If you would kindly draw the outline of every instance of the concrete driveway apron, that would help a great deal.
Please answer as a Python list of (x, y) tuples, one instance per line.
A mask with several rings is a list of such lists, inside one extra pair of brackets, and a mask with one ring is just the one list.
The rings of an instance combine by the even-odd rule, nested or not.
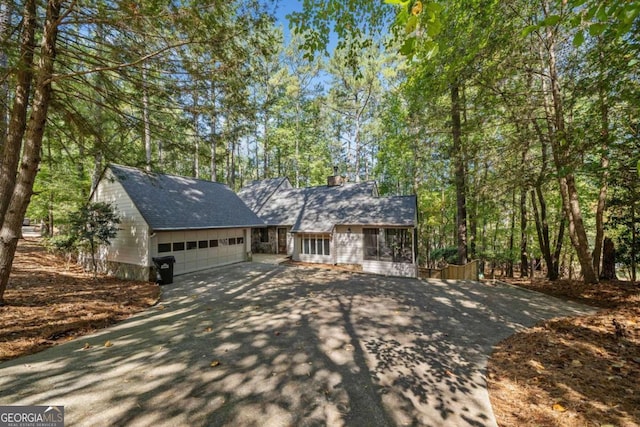
[(422, 281), (289, 266), (246, 263), (178, 277), (173, 285), (163, 287), (163, 301), (155, 307), (113, 327), (30, 356), (0, 363), (0, 405), (64, 405), (66, 426), (381, 426), (404, 425), (447, 426), (496, 426), (486, 389), (485, 366), (493, 345), (519, 330), (551, 317), (589, 313), (590, 309), (510, 286), (493, 286), (470, 282)]

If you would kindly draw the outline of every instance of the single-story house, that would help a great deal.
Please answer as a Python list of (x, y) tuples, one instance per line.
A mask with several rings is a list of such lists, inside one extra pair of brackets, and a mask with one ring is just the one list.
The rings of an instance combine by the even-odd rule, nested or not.
[(252, 234), (252, 250), (257, 253), (273, 253), (290, 255), (293, 260), (316, 263), (356, 265), (363, 271), (386, 275), (416, 277), (417, 273), (416, 250), (417, 202), (415, 196), (400, 196), (380, 197), (375, 182), (349, 183), (339, 176), (329, 176), (327, 186), (293, 188), (287, 178), (280, 178), (256, 181), (241, 189), (239, 196), (258, 216), (266, 224), (261, 228), (254, 228)]
[(174, 274), (180, 274), (222, 265), (245, 261), (251, 256), (251, 228), (264, 226), (263, 221), (239, 198), (237, 194), (224, 184), (191, 178), (143, 171), (139, 169), (117, 165), (110, 165), (96, 188), (93, 200), (112, 203), (121, 220), (117, 237), (100, 253), (107, 271), (119, 277), (140, 280), (155, 280), (152, 258), (160, 256), (175, 256)]

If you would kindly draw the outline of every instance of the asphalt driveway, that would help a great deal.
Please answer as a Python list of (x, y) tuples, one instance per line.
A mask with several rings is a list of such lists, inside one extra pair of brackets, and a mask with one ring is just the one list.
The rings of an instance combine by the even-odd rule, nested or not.
[(119, 325), (27, 357), (0, 364), (0, 405), (64, 405), (66, 426), (389, 426), (396, 425), (491, 426), (495, 424), (485, 385), (485, 364), (493, 345), (518, 330), (549, 317), (587, 313), (589, 309), (518, 288), (470, 283), (401, 279), (297, 267), (248, 263), (177, 277), (173, 285), (165, 286), (161, 304)]

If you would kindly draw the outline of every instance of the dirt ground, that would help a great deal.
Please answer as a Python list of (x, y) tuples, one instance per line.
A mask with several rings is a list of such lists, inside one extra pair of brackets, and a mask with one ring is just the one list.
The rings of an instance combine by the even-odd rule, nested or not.
[(488, 378), (490, 398), (499, 426), (572, 426), (623, 427), (640, 425), (640, 287), (621, 281), (605, 282), (595, 286), (587, 286), (580, 282), (559, 281), (554, 283), (543, 280), (519, 280), (512, 283), (537, 291), (601, 308), (596, 314), (584, 317), (553, 319), (512, 336), (498, 345), (489, 361)]
[(116, 323), (156, 303), (160, 295), (159, 286), (153, 283), (125, 281), (113, 278), (100, 276), (94, 279), (93, 275), (85, 273), (75, 264), (47, 252), (40, 243), (39, 239), (29, 238), (20, 241), (16, 255), (9, 284), (4, 296), (7, 305), (0, 308), (0, 361), (36, 352), (56, 344)]

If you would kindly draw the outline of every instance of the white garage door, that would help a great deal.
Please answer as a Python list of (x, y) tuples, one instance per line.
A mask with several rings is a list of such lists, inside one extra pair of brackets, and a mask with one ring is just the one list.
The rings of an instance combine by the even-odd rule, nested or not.
[(174, 256), (176, 260), (174, 267), (174, 275), (190, 272), (246, 260), (247, 246), (247, 229), (221, 229), (219, 230), (205, 230), (158, 232), (157, 239), (156, 256)]

